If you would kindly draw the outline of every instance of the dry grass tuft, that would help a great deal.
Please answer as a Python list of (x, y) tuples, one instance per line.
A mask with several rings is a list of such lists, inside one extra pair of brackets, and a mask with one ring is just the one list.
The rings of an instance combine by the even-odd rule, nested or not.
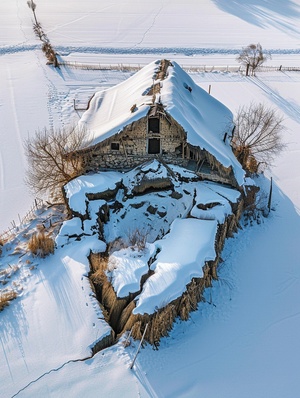
[(6, 240), (5, 239), (1, 237), (0, 240), (0, 257), (2, 254), (4, 244), (5, 246)]
[(130, 246), (137, 247), (138, 251), (141, 251), (145, 249), (147, 241), (148, 233), (149, 232), (138, 230), (140, 229), (136, 229), (134, 230), (128, 231), (127, 235), (128, 241)]
[(0, 291), (0, 310), (1, 312), (4, 308), (4, 307), (8, 306), (10, 301), (11, 301), (17, 297), (17, 293), (14, 291), (7, 291), (9, 292), (1, 293)]
[(110, 254), (111, 254), (116, 251), (118, 251), (127, 247), (129, 247), (128, 246), (123, 239), (120, 237), (109, 243), (108, 244), (108, 248), (107, 252)]
[(43, 258), (50, 254), (54, 254), (54, 241), (52, 237), (48, 236), (44, 233), (42, 232), (38, 232), (31, 237), (28, 243), (28, 248), (33, 254)]

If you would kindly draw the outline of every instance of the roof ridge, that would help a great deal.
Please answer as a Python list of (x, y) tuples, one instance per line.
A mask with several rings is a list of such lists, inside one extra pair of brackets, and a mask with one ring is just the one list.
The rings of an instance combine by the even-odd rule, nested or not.
[(149, 95), (152, 95), (152, 103), (155, 104), (156, 100), (156, 95), (161, 93), (161, 84), (160, 82), (154, 83), (157, 80), (163, 81), (168, 75), (167, 71), (169, 66), (173, 66), (173, 65), (170, 60), (164, 59), (163, 58), (160, 62), (158, 69), (153, 76), (153, 84), (149, 92)]

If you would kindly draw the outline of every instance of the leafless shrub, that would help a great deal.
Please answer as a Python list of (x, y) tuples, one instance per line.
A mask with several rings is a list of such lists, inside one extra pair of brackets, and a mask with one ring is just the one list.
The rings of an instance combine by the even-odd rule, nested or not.
[(14, 291), (10, 291), (6, 292), (0, 292), (0, 310), (1, 312), (4, 308), (4, 307), (8, 306), (10, 301), (11, 301), (17, 297), (17, 293)]
[(58, 67), (58, 62), (57, 58), (56, 53), (49, 41), (44, 41), (42, 46), (42, 50), (47, 58), (49, 63), (55, 65), (53, 66)]
[(237, 158), (245, 170), (251, 173), (256, 173), (264, 167), (269, 166), (274, 157), (285, 147), (282, 141), (282, 133), (285, 129), (282, 118), (276, 114), (276, 110), (267, 107), (261, 103), (257, 104), (252, 103), (248, 106), (243, 106), (239, 108), (235, 119), (235, 128), (232, 143), (233, 149)]
[(44, 32), (43, 33), (43, 29), (40, 23), (38, 23), (33, 25), (33, 29), (36, 36), (42, 41), (48, 41), (48, 40)]
[(253, 203), (246, 206), (243, 215), (243, 222), (246, 227), (250, 222), (250, 226), (251, 225), (255, 222), (259, 225), (262, 221), (262, 217), (267, 217), (269, 213), (268, 204), (268, 202), (269, 196), (267, 192), (261, 188), (260, 189), (256, 195), (256, 199)]
[(148, 233), (148, 231), (142, 231), (137, 228), (133, 230), (130, 230), (127, 232), (127, 236), (128, 242), (130, 246), (137, 247), (138, 251), (141, 251), (145, 249), (147, 241)]
[(28, 243), (28, 250), (35, 255), (43, 258), (50, 254), (54, 254), (54, 241), (52, 237), (48, 236), (44, 233), (42, 232), (38, 232), (31, 237)]
[(83, 144), (85, 136), (85, 130), (70, 128), (63, 128), (55, 130), (48, 130), (46, 129), (36, 132), (34, 137), (27, 139), (24, 144), (26, 157), (28, 162), (28, 168), (25, 181), (28, 187), (36, 194), (44, 194), (49, 195), (51, 200), (58, 201), (62, 201), (62, 186), (75, 177), (82, 174), (82, 170), (81, 163), (76, 156), (70, 155), (77, 150), (83, 148)]
[(145, 249), (149, 232), (140, 230), (137, 228), (129, 230), (128, 230), (125, 237), (124, 238), (120, 237), (109, 243), (107, 251), (110, 255), (111, 254), (116, 251), (130, 247), (134, 247), (138, 249), (138, 251), (141, 251)]
[(107, 251), (110, 255), (111, 254), (116, 251), (118, 251), (127, 247), (126, 243), (125, 243), (124, 239), (123, 239), (119, 237), (113, 241), (109, 243), (108, 242), (108, 247)]
[(257, 44), (251, 44), (246, 47), (243, 48), (237, 59), (238, 62), (246, 66), (246, 76), (250, 75), (249, 74), (249, 69), (251, 69), (251, 75), (253, 76), (257, 68), (264, 63), (267, 59), (271, 58), (270, 54), (264, 53), (261, 45), (259, 43)]

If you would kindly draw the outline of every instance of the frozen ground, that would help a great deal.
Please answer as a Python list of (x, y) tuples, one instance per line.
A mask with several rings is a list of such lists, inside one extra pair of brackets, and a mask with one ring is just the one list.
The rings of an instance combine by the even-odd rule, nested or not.
[[(19, 396), (73, 396), (108, 396), (119, 397), (121, 391), (123, 396), (235, 398), (293, 398), (298, 395), (300, 386), (298, 374), (300, 314), (299, 284), (300, 186), (299, 167), (300, 77), (298, 72), (267, 72), (250, 79), (235, 73), (191, 73), (192, 78), (205, 90), (211, 85), (213, 95), (235, 112), (239, 105), (253, 101), (261, 101), (276, 108), (284, 117), (287, 128), (284, 139), (288, 146), (266, 175), (273, 176), (276, 185), (271, 216), (261, 224), (245, 229), (227, 243), (223, 255), (220, 279), (207, 294), (207, 299), (191, 317), (190, 321), (176, 324), (169, 338), (164, 338), (158, 352), (149, 347), (141, 351), (133, 371), (128, 368), (137, 347), (124, 350), (120, 345), (106, 351), (85, 362), (63, 364), (69, 360), (86, 354), (95, 337), (88, 325), (80, 325), (80, 338), (69, 344), (71, 337), (65, 345), (64, 326), (67, 322), (66, 310), (74, 307), (59, 301), (64, 289), (51, 296), (51, 318), (46, 303), (51, 294), (48, 277), (37, 283), (39, 275), (56, 272), (65, 287), (67, 282), (80, 288), (80, 272), (86, 272), (85, 266), (79, 264), (74, 273), (68, 268), (52, 268), (54, 264), (42, 265), (28, 283), (22, 282), (27, 291), (0, 315), (1, 343), (0, 347), (1, 395), (11, 397), (24, 387)], [(160, 1), (137, 5), (133, 1), (110, 3), (88, 0), (84, 3), (69, 0), (64, 2), (37, 0), (37, 13), (50, 39), (65, 57), (84, 62), (92, 58), (102, 63), (147, 63), (167, 54), (182, 64), (235, 64), (233, 52), (250, 42), (260, 42), (264, 48), (277, 50), (270, 64), (299, 66), (299, 0), (282, 2), (205, 0), (197, 5), (193, 0), (182, 2)], [(78, 120), (80, 114), (73, 111), (73, 99), (85, 105), (95, 90), (116, 84), (129, 76), (130, 72), (63, 70), (56, 72), (47, 66), (32, 32), (31, 17), (25, 0), (2, 3), (0, 18), (0, 230), (7, 228), (12, 220), (26, 212), (33, 198), (27, 192), (23, 182), (26, 164), (21, 141), (39, 128), (56, 126)], [(57, 348), (47, 333), (54, 330), (53, 322), (60, 313)], [(92, 318), (96, 315), (78, 308), (74, 300), (79, 325), (82, 316)], [(199, 53), (196, 48), (205, 48), (207, 53)], [(56, 305), (65, 307), (62, 312), (57, 311)], [(43, 341), (47, 352), (39, 349)], [(59, 371), (50, 371), (63, 366)]]

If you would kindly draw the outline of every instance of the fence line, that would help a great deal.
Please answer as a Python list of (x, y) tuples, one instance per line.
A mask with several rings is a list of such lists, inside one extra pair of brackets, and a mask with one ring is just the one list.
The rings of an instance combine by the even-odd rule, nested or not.
[[(77, 69), (86, 70), (106, 70), (129, 71), (137, 71), (141, 69), (144, 65), (138, 64), (126, 64), (122, 63), (114, 64), (88, 63), (82, 63), (75, 61), (61, 61), (59, 65)], [(194, 72), (212, 72), (216, 71), (225, 72), (245, 72), (245, 67), (241, 65), (223, 65), (225, 66), (217, 65), (183, 65), (182, 68), (187, 71)], [(279, 66), (260, 66), (255, 70), (259, 72), (278, 71), (300, 71), (300, 67), (286, 67), (281, 65)]]
[[(141, 69), (145, 65), (137, 64), (126, 64), (122, 63), (114, 64), (89, 63), (82, 63), (75, 61), (63, 61), (59, 63), (62, 66), (66, 66), (77, 69), (86, 70), (107, 70), (130, 71), (137, 71)], [(236, 65), (215, 66), (207, 65), (203, 65), (195, 66), (191, 65), (189, 66), (182, 66), (183, 69), (189, 71), (203, 72), (220, 71), (237, 71), (237, 72), (242, 70), (242, 66)]]
[(256, 71), (260, 72), (277, 71), (293, 71), (298, 72), (300, 71), (300, 67), (286, 67), (281, 65), (279, 66), (261, 66), (256, 69)]
[(0, 241), (4, 241), (4, 242), (11, 239), (15, 236), (18, 231), (19, 228), (26, 223), (32, 219), (36, 216), (36, 212), (43, 209), (47, 204), (43, 201), (43, 199), (36, 198), (33, 203), (30, 209), (25, 215), (22, 219), (18, 213), (18, 219), (19, 223), (17, 225), (14, 219), (11, 223), (12, 226), (7, 229), (1, 233), (0, 234)]

